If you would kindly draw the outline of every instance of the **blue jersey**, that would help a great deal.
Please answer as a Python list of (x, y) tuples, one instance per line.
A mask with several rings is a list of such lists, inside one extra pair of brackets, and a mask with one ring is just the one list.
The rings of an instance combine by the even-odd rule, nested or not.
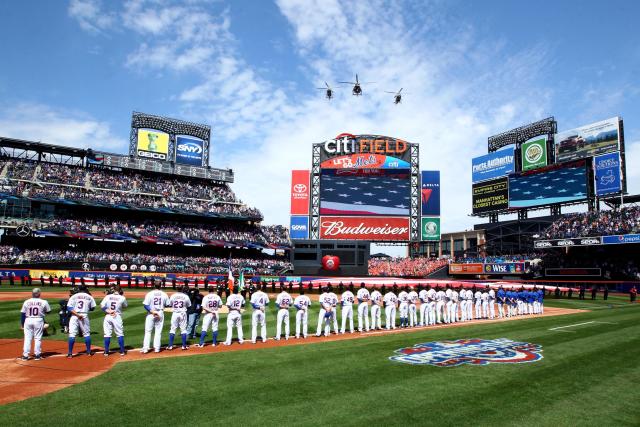
[(544, 299), (544, 290), (540, 289), (542, 290), (538, 290), (538, 301), (542, 303)]
[(496, 294), (498, 301), (498, 303), (503, 303), (506, 296), (506, 294), (504, 290), (503, 289), (499, 289)]

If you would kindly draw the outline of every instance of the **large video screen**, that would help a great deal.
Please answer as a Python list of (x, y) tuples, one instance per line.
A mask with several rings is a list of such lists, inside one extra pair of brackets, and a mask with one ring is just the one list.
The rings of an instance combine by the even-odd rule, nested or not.
[(320, 180), (320, 215), (358, 215), (409, 216), (410, 202), (410, 179), (409, 170), (398, 170), (392, 169), (342, 170), (323, 169)]
[(160, 131), (144, 129), (139, 129), (137, 135), (137, 153), (139, 157), (164, 161), (168, 160), (169, 134)]
[(522, 208), (577, 201), (586, 199), (588, 195), (587, 174), (585, 161), (575, 163), (571, 163), (566, 166), (529, 174), (515, 175), (509, 177), (509, 208)]
[(619, 150), (620, 143), (619, 126), (619, 117), (613, 118), (559, 133), (555, 135), (556, 149), (556, 162), (563, 162), (597, 155)]

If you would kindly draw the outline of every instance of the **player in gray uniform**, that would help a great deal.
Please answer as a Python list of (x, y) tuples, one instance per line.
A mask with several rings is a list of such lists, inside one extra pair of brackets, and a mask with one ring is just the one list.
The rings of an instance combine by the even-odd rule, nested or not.
[(41, 293), (39, 288), (32, 289), (32, 298), (26, 300), (23, 304), (21, 310), (21, 327), (24, 333), (24, 340), (22, 360), (28, 360), (31, 350), (32, 339), (34, 343), (34, 356), (35, 360), (40, 360), (42, 356), (41, 353), (41, 342), (43, 334), (45, 322), (44, 323), (45, 315), (51, 311), (50, 307), (47, 301), (40, 298)]

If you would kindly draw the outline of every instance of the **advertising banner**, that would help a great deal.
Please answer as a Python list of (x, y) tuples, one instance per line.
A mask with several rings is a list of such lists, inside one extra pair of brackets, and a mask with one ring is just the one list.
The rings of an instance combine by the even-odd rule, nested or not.
[(498, 178), (509, 174), (515, 171), (514, 150), (512, 148), (491, 153), (472, 159), (472, 183)]
[(621, 173), (621, 167), (620, 156), (618, 152), (614, 152), (594, 157), (595, 183), (596, 195), (600, 196), (613, 193), (618, 193), (622, 190)]
[(310, 170), (292, 170), (291, 193), (291, 204), (290, 215), (309, 215), (310, 177)]
[(197, 139), (181, 136), (177, 136), (176, 139), (176, 146), (175, 161), (180, 164), (200, 167), (203, 165), (204, 141)]
[(580, 164), (560, 167), (539, 173), (518, 175), (509, 177), (509, 208), (515, 208), (530, 207), (584, 200), (587, 198), (587, 177), (585, 163), (580, 161)]
[(526, 263), (488, 263), (484, 265), (484, 272), (487, 274), (522, 274), (526, 273)]
[(539, 240), (534, 242), (534, 248), (538, 249), (553, 248), (561, 247), (584, 246), (591, 246), (600, 245), (603, 243), (601, 237), (584, 237), (582, 238), (569, 238), (565, 239), (545, 240)]
[(138, 129), (137, 140), (137, 152), (138, 156), (148, 159), (152, 159), (166, 161), (168, 158), (169, 134), (159, 131), (143, 129)]
[(340, 239), (363, 240), (386, 241), (409, 241), (409, 217), (350, 217), (324, 216), (320, 218), (320, 239)]
[(469, 264), (449, 264), (449, 274), (483, 274), (483, 263), (471, 263)]
[(620, 140), (619, 133), (619, 117), (613, 118), (559, 133), (555, 137), (556, 162), (562, 162), (582, 158), (598, 155), (614, 151), (619, 151)]
[(421, 171), (421, 177), (422, 181), (421, 190), (422, 210), (421, 211), (423, 216), (440, 216), (440, 171)]
[(475, 215), (494, 211), (503, 210), (508, 208), (508, 198), (509, 194), (508, 189), (508, 182), (507, 177), (481, 183), (473, 184), (472, 189), (472, 213)]
[(10, 276), (17, 277), (25, 277), (30, 275), (30, 271), (25, 269), (0, 269), (0, 277), (5, 278), (12, 277)]
[(378, 154), (352, 154), (333, 158), (326, 160), (321, 163), (321, 168), (326, 169), (409, 169), (410, 165), (409, 162), (390, 156)]
[(623, 235), (603, 236), (602, 239), (603, 244), (621, 244), (636, 243), (640, 243), (640, 234), (626, 234), (628, 235)]
[(290, 235), (291, 239), (309, 239), (309, 216), (291, 216), (290, 221)]
[(546, 166), (548, 161), (547, 150), (547, 141), (546, 137), (541, 137), (523, 143), (521, 147), (522, 153), (522, 170), (526, 171)]
[(422, 217), (421, 222), (421, 241), (440, 241), (440, 217)]

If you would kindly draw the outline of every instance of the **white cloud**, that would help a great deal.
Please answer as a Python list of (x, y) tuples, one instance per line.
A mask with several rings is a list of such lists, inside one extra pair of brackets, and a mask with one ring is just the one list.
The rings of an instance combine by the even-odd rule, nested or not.
[(110, 28), (114, 25), (115, 21), (113, 13), (108, 12), (103, 9), (101, 0), (71, 0), (68, 10), (69, 16), (77, 20), (80, 27), (84, 30), (90, 33), (99, 33)]

